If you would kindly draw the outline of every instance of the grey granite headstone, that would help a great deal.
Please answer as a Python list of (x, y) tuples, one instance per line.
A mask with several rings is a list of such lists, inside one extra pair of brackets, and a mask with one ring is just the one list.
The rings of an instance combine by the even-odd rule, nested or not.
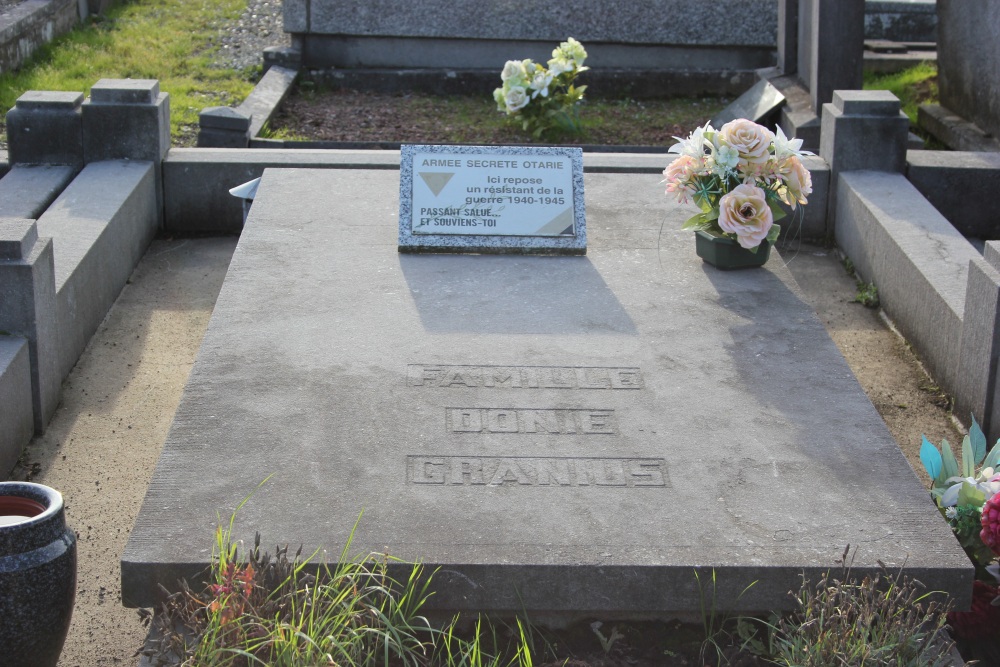
[(210, 561), (214, 527), (269, 474), (235, 519), (235, 538), (314, 549), (324, 546), (335, 559), (362, 510), (351, 551), (423, 561), (436, 575), (431, 611), (527, 611), (532, 619), (697, 614), (700, 600), (695, 572), (716, 578), (715, 600), (720, 609), (788, 609), (801, 576), (828, 570), (847, 544), (858, 545), (856, 573), (872, 572), (880, 558), (968, 604), (973, 574), (967, 559), (777, 254), (763, 269), (721, 273), (696, 258), (692, 235), (678, 230), (691, 211), (663, 197), (659, 174), (585, 174), (589, 244), (587, 256), (397, 254), (398, 172), (376, 170), (266, 170), (135, 528), (122, 558), (124, 604), (151, 606), (160, 583), (172, 589), (181, 575), (194, 582)]
[(775, 114), (785, 101), (784, 95), (766, 79), (762, 79), (730, 104), (712, 119), (712, 125), (717, 128), (728, 122), (737, 119), (748, 119), (755, 122), (764, 122)]

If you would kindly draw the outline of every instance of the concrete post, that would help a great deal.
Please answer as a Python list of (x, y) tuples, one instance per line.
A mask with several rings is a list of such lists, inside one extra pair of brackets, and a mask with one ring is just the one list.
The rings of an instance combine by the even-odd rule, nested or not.
[(250, 141), (250, 131), (252, 116), (245, 115), (237, 110), (229, 107), (216, 106), (204, 109), (199, 115), (199, 131), (197, 143), (198, 147), (223, 148), (248, 148)]
[(58, 403), (61, 384), (58, 368), (58, 340), (55, 281), (52, 240), (47, 238), (39, 239), (35, 221), (9, 218), (0, 220), (0, 329), (12, 335), (24, 337), (29, 341), (33, 411), (35, 433), (42, 434)]
[(800, 0), (799, 7), (798, 54), (798, 74), (810, 89), (812, 106), (817, 111), (826, 103), (832, 101), (834, 90), (853, 90), (862, 88), (862, 78), (864, 39), (864, 0)]
[(973, 414), (992, 443), (1000, 436), (1000, 407), (996, 400), (997, 362), (1000, 357), (1000, 241), (988, 241), (982, 259), (974, 258), (969, 264), (962, 330), (958, 375), (955, 390), (955, 415), (968, 425), (969, 414)]
[(159, 92), (159, 81), (148, 79), (101, 79), (90, 89), (90, 99), (82, 105), (84, 158), (87, 164), (99, 161), (127, 159), (149, 161), (154, 164), (157, 188), (157, 212), (162, 225), (162, 190), (161, 163), (170, 146), (169, 94)]
[(83, 98), (82, 93), (45, 91), (29, 91), (20, 96), (6, 117), (10, 164), (44, 164), (71, 165), (78, 168), (84, 164), (81, 105)]
[(829, 164), (831, 173), (829, 202), (827, 215), (828, 227), (836, 225), (836, 204), (839, 173), (848, 171), (863, 170), (902, 173), (905, 169), (907, 140), (909, 129), (909, 118), (901, 112), (899, 99), (887, 91), (836, 90), (833, 94), (833, 102), (822, 105), (820, 156)]
[(777, 66), (781, 71), (783, 75), (790, 75), (796, 73), (798, 61), (798, 42), (799, 6), (800, 0), (778, 0), (777, 39)]

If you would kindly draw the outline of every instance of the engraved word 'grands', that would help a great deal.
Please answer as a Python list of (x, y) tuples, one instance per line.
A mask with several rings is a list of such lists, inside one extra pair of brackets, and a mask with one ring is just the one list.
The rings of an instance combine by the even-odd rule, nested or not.
[(412, 455), (407, 457), (407, 480), (409, 484), (481, 486), (616, 487), (633, 488), (650, 487), (669, 488), (665, 460), (649, 458), (500, 457), (422, 456)]

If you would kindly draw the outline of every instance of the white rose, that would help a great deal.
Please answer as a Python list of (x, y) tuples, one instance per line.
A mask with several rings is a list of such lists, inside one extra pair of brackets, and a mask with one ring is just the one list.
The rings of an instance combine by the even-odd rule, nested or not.
[(507, 113), (514, 113), (525, 107), (528, 103), (530, 99), (524, 86), (512, 86), (506, 91), (504, 99)]
[(525, 80), (528, 78), (523, 61), (515, 61), (511, 60), (506, 62), (501, 74), (501, 81), (506, 82), (512, 79), (519, 80)]

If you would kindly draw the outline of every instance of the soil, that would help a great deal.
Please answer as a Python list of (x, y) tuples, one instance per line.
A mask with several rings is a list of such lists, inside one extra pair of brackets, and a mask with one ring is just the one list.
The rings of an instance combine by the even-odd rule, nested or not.
[[(488, 145), (532, 143), (531, 137), (524, 132), (516, 121), (498, 112), (492, 98), (442, 97), (419, 94), (396, 94), (343, 90), (295, 91), (284, 103), (271, 124), (271, 131), (279, 135), (312, 141), (395, 143), (470, 143)], [(558, 143), (660, 147), (665, 148), (676, 142), (675, 137), (686, 135), (729, 103), (724, 97), (680, 100), (626, 100), (619, 102), (584, 102), (580, 115), (585, 124), (585, 132), (579, 136), (559, 136)]]

